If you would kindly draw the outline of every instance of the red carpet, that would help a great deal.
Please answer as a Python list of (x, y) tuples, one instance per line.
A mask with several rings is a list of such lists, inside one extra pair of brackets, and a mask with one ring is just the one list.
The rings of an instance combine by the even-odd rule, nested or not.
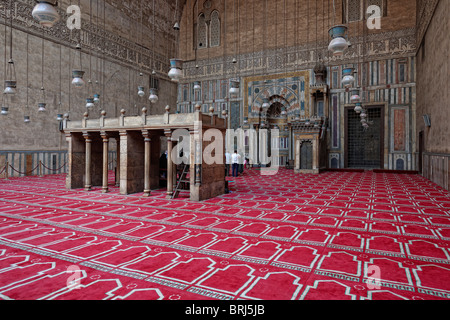
[[(230, 179), (231, 193), (199, 204), (184, 199), (166, 200), (163, 190), (154, 192), (150, 198), (142, 198), (142, 194), (122, 196), (114, 186), (105, 196), (99, 188), (89, 193), (80, 190), (65, 191), (65, 176), (30, 177), (0, 181), (0, 299), (64, 299), (117, 300), (126, 299), (167, 300), (244, 299), (285, 300), (297, 299), (344, 300), (430, 300), (450, 298), (450, 194), (418, 175), (387, 173), (329, 172), (318, 176), (299, 175), (283, 169), (274, 177), (260, 176), (257, 170), (247, 172), (237, 179)], [(372, 277), (380, 280), (373, 284)]]

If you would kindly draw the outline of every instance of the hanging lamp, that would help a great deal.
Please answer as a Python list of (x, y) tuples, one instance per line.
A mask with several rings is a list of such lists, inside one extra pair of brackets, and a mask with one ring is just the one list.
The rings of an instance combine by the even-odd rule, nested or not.
[(86, 108), (90, 109), (91, 108), (95, 107), (94, 100), (93, 98), (87, 98), (86, 101)]
[(362, 106), (361, 102), (357, 102), (354, 110), (357, 114), (360, 114), (361, 113), (363, 109), (362, 110)]
[(354, 71), (354, 68), (348, 67), (350, 68), (344, 68), (343, 71), (343, 77), (341, 81), (342, 85), (346, 88), (348, 88), (352, 87), (355, 81), (355, 79), (353, 75)]
[(29, 114), (29, 35), (27, 32), (26, 43), (26, 106), (25, 108), (26, 112), (24, 116), (24, 123), (29, 124), (31, 121)]
[[(72, 85), (76, 88), (81, 88), (85, 85), (85, 81), (83, 79), (85, 73), (86, 72), (82, 71), (82, 58), (81, 45), (79, 44), (77, 44), (76, 48), (75, 48), (77, 52), (79, 52), (80, 69), (76, 69), (72, 70), (72, 76), (73, 80), (72, 81)], [(77, 55), (76, 53), (75, 56)]]
[(43, 87), (41, 87), (41, 102), (38, 103), (38, 112), (42, 112), (41, 113), (46, 111), (45, 94), (45, 88)]
[(38, 112), (40, 112), (41, 113), (46, 111), (46, 97), (44, 85), (44, 65), (45, 67), (44, 61), (45, 53), (44, 55), (45, 50), (44, 46), (45, 44), (44, 33), (44, 29), (42, 29), (42, 56), (41, 69), (42, 67), (41, 74), (41, 97), (41, 102), (38, 103)]
[(230, 95), (238, 95), (240, 91), (240, 82), (236, 80), (231, 80), (230, 85), (230, 89), (229, 91)]
[(43, 102), (39, 102), (38, 105), (38, 112), (42, 112), (41, 113), (46, 111), (45, 94), (45, 88), (43, 87), (39, 90), (41, 90), (41, 101)]
[[(101, 93), (100, 83), (99, 79), (102, 78), (98, 75), (100, 74), (99, 69), (99, 55), (96, 55), (96, 59), (95, 64), (96, 62), (95, 73), (95, 79), (93, 92), (96, 92), (93, 96), (94, 101), (95, 105), (100, 105), (101, 99), (100, 101), (101, 96), (100, 91)], [(97, 15), (97, 19), (95, 23), (93, 22), (93, 18), (91, 18), (95, 16), (94, 12), (90, 14), (90, 24), (94, 24), (96, 28), (99, 26), (99, 1), (97, 1), (97, 6), (96, 11)], [(100, 37), (95, 37), (95, 43), (91, 44), (91, 48), (101, 48), (102, 46), (101, 42)], [(93, 12), (92, 3), (92, 1), (90, 1), (90, 12)], [(90, 54), (92, 57), (92, 52)]]
[(144, 86), (139, 86), (138, 89), (138, 96), (140, 97), (144, 97), (145, 95), (145, 91), (143, 90), (145, 90)]
[(352, 93), (350, 99), (350, 103), (355, 104), (359, 102), (361, 102), (360, 91), (359, 89), (356, 89), (352, 90)]
[(92, 93), (93, 92), (92, 85), (92, 81), (90, 80), (88, 80), (88, 98), (86, 98), (86, 108), (90, 109), (95, 107), (94, 99)]
[[(145, 95), (145, 87), (141, 85), (139, 86), (138, 87), (138, 91), (137, 93), (139, 97), (144, 97)], [(141, 71), (139, 74), (140, 79), (144, 78), (143, 77), (143, 73)], [(143, 82), (141, 81), (140, 81), (141, 83)]]
[(38, 1), (36, 0), (36, 4), (32, 12), (33, 18), (37, 20), (42, 26), (50, 28), (54, 26), (54, 24), (60, 20), (60, 17), (56, 9), (57, 1), (48, 0), (46, 1)]
[(143, 86), (138, 86), (137, 93), (137, 95), (141, 98), (145, 96), (145, 87)]
[[(170, 70), (168, 74), (172, 81), (177, 82), (179, 82), (183, 75), (183, 71), (182, 70), (183, 66), (183, 62), (181, 59), (177, 58), (172, 58), (174, 59), (170, 59)], [(179, 24), (177, 21), (173, 27), (174, 30), (176, 35), (176, 39), (175, 43), (178, 43), (178, 34), (180, 29)], [(178, 11), (178, 1), (176, 1), (175, 17), (175, 21), (178, 17), (177, 18)], [(176, 50), (175, 48), (175, 54), (177, 54)]]
[(365, 110), (364, 109), (362, 110), (360, 115), (361, 119), (367, 119), (367, 114)]
[(149, 91), (150, 92), (149, 99), (151, 103), (155, 104), (159, 99), (157, 92), (158, 94), (158, 92), (155, 79), (154, 78), (155, 74), (156, 76), (156, 71), (154, 70), (153, 69), (151, 79), (151, 83), (150, 85), (151, 87)]
[(9, 80), (5, 80), (5, 88), (4, 93), (7, 94), (16, 94), (17, 81), (16, 80), (16, 74), (14, 62), (12, 58), (9, 59), (6, 72), (6, 79), (8, 79)]
[(328, 49), (332, 52), (334, 56), (342, 56), (344, 52), (348, 47), (348, 42), (346, 38), (347, 30), (348, 28), (344, 25), (338, 25), (329, 29), (329, 34), (332, 39), (329, 45)]
[[(93, 100), (96, 105), (98, 105), (100, 103), (100, 99), (101, 95), (99, 93), (95, 93), (94, 95), (93, 93)], [(98, 85), (99, 85), (98, 79), (97, 81), (96, 79), (94, 86), (93, 92), (98, 92), (100, 91), (96, 90)]]
[[(139, 61), (139, 67), (141, 71), (139, 73), (139, 80), (140, 86), (139, 84), (137, 93), (140, 98), (143, 98), (145, 95), (145, 88), (143, 84), (143, 77), (144, 75), (142, 71), (142, 62), (143, 61)], [(141, 45), (143, 42), (143, 34), (142, 30), (144, 29), (143, 18), (143, 9), (142, 4), (143, 6), (143, 1), (141, 0), (140, 3), (141, 8), (140, 9), (140, 24), (139, 28), (141, 32), (140, 33), (140, 39)], [(142, 56), (141, 59), (142, 60)]]
[[(17, 83), (16, 78), (16, 73), (15, 66), (12, 55), (13, 51), (13, 39), (12, 16), (12, 2), (11, 0), (10, 17), (10, 37), (9, 35), (10, 43), (10, 47), (9, 45), (10, 53), (9, 60), (6, 67), (5, 82), (5, 88), (4, 93), (7, 94), (15, 94), (16, 92)], [(5, 43), (6, 41), (6, 20), (5, 22)], [(6, 58), (6, 51), (5, 53), (5, 60)], [(6, 19), (6, 14), (5, 17)]]
[(73, 70), (72, 72), (72, 76), (73, 80), (72, 81), (72, 85), (76, 88), (80, 88), (84, 86), (85, 82), (83, 79), (85, 72), (80, 70)]
[[(229, 94), (232, 96), (238, 96), (240, 93), (240, 83), (238, 79), (237, 70), (239, 66), (235, 68), (235, 79), (231, 79), (230, 84)], [(234, 35), (236, 39), (238, 33), (239, 23), (238, 23), (234, 31)], [(238, 45), (238, 41), (236, 41), (235, 44), (235, 53), (233, 54), (237, 55), (238, 51), (237, 47)], [(232, 62), (233, 64), (237, 64), (237, 60), (236, 57), (233, 57)], [(236, 11), (236, 7), (234, 7), (234, 11)]]
[(175, 59), (170, 59), (170, 66), (171, 68), (168, 74), (172, 81), (177, 82), (179, 82), (183, 75), (182, 69), (183, 65), (183, 61), (181, 59), (173, 58)]
[[(62, 82), (63, 84), (62, 77), (62, 45), (60, 45), (59, 48), (59, 95), (58, 112), (61, 112), (62, 108)], [(63, 116), (61, 113), (57, 113), (56, 120), (57, 121), (59, 122), (63, 120)]]
[(200, 81), (196, 81), (195, 80), (193, 89), (197, 91), (200, 90), (201, 90), (201, 83)]
[(155, 88), (151, 88), (150, 90), (150, 94), (149, 98), (150, 102), (154, 104), (154, 103), (158, 102), (159, 98), (157, 94), (157, 89)]
[[(92, 48), (94, 44), (90, 41), (92, 41), (91, 34), (92, 33), (88, 32), (88, 37), (89, 41), (88, 45), (89, 49), (88, 53), (89, 59), (89, 75), (88, 86), (87, 91), (86, 106), (87, 109), (91, 109), (95, 107), (94, 92), (94, 85), (92, 80), (93, 76), (92, 55)], [(92, 0), (89, 1), (90, 6), (89, 11), (89, 23), (92, 24)], [(80, 61), (81, 59), (81, 51), (80, 53)]]
[(8, 80), (6, 80), (5, 83), (5, 87), (4, 94), (15, 94), (16, 92), (16, 81)]

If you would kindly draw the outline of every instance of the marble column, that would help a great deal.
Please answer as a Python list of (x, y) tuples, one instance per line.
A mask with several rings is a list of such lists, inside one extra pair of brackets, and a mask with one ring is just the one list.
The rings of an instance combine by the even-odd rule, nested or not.
[(120, 136), (118, 137), (116, 137), (116, 163), (115, 182), (115, 186), (118, 187), (120, 186), (120, 158), (121, 160), (120, 153), (121, 153), (120, 148)]
[(302, 144), (301, 140), (297, 139), (295, 141), (295, 169), (297, 174), (301, 169), (301, 144)]
[(109, 192), (108, 185), (108, 165), (109, 157), (108, 159), (109, 147), (109, 137), (105, 132), (101, 132), (101, 136), (103, 140), (103, 166), (102, 187), (102, 193), (107, 193)]
[(148, 197), (151, 193), (150, 186), (150, 175), (151, 153), (151, 139), (148, 130), (143, 130), (142, 133), (144, 137), (145, 148), (144, 153), (144, 184), (144, 196)]
[(119, 180), (120, 194), (125, 195), (129, 195), (128, 188), (128, 140), (127, 142), (128, 136), (128, 132), (124, 130), (119, 131), (120, 147), (118, 151), (118, 160), (119, 158), (118, 164)]
[(90, 191), (92, 187), (91, 171), (92, 153), (92, 141), (91, 136), (89, 133), (85, 132), (84, 131), (83, 136), (85, 139), (85, 187), (85, 191)]

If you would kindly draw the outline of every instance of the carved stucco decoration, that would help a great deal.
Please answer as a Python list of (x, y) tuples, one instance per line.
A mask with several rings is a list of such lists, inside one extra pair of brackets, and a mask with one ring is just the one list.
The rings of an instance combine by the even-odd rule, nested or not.
[[(338, 65), (356, 63), (364, 57), (367, 60), (389, 59), (414, 56), (416, 52), (416, 28), (409, 28), (403, 30), (367, 35), (366, 41), (361, 37), (354, 37), (349, 39), (354, 45), (348, 49), (342, 57), (333, 57), (327, 51), (328, 43), (323, 42), (316, 44), (294, 46), (287, 48), (280, 48), (250, 53), (240, 54), (237, 58), (237, 63), (233, 63), (233, 57), (219, 57), (206, 60), (188, 62), (184, 63), (185, 81), (214, 79), (218, 77), (229, 78), (238, 75), (242, 77), (251, 76), (257, 74), (275, 73), (286, 70), (302, 70), (313, 69), (317, 62), (318, 51), (326, 65)], [(317, 51), (316, 46), (323, 49)]]

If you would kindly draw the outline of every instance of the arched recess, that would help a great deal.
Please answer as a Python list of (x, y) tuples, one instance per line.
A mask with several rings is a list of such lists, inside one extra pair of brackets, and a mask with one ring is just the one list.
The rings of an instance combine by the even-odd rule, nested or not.
[(251, 112), (257, 112), (261, 109), (261, 113), (267, 112), (267, 108), (265, 111), (262, 107), (265, 98), (269, 97), (269, 104), (279, 103), (283, 105), (286, 109), (288, 115), (294, 114), (296, 110), (299, 110), (300, 106), (299, 100), (297, 94), (292, 89), (285, 86), (273, 86), (260, 92), (255, 98), (252, 104)]
[(286, 100), (274, 97), (270, 101), (270, 107), (261, 111), (261, 120), (263, 120), (271, 127), (276, 126), (281, 127), (286, 125), (287, 121), (287, 116), (282, 114), (283, 109), (287, 110), (288, 105)]

